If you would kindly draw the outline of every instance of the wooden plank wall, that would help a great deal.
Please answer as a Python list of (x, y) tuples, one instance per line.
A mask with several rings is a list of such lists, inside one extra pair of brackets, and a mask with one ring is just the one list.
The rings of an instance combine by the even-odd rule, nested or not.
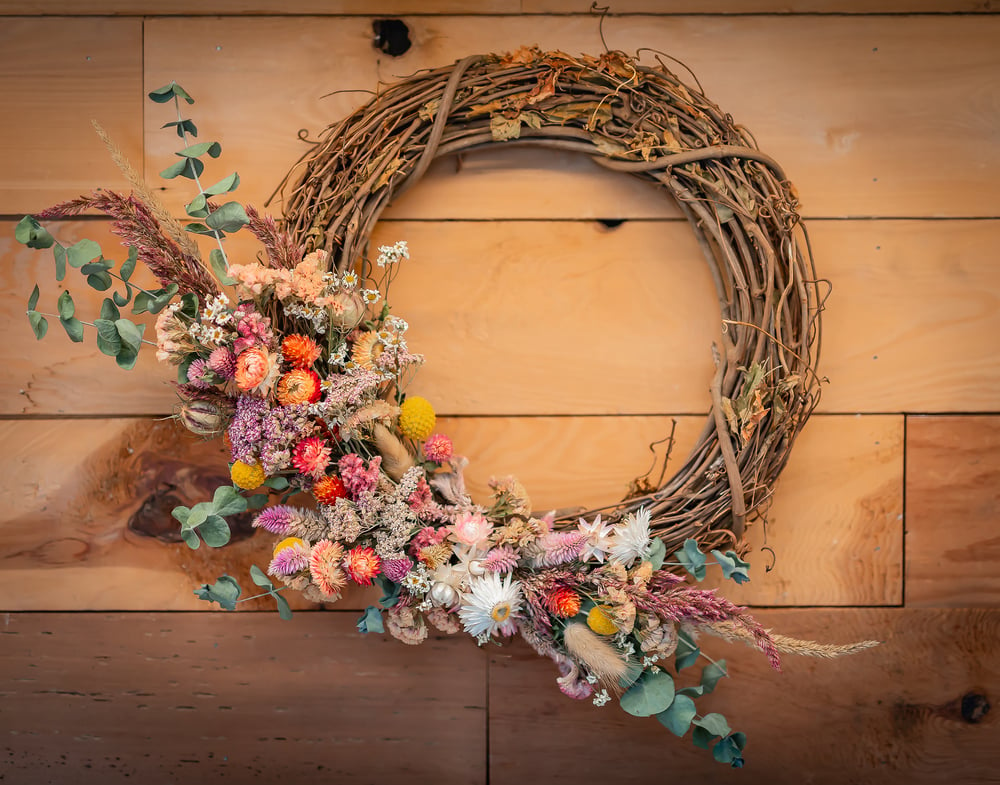
[[(90, 344), (72, 346), (58, 334), (36, 345), (21, 314), (34, 279), (54, 304), (51, 262), (16, 245), (11, 234), (18, 217), (97, 186), (123, 187), (88, 125), (96, 117), (151, 179), (173, 156), (164, 109), (144, 102), (144, 92), (175, 78), (199, 100), (191, 110), (203, 135), (225, 143), (218, 173), (241, 172), (241, 199), (260, 205), (301, 151), (299, 128), (317, 132), (365, 99), (357, 90), (474, 52), (537, 44), (570, 52), (602, 50), (598, 24), (583, 0), (305, 0), (197, 3), (138, 0), (0, 0), (0, 224), (0, 437), (6, 481), (0, 495), (0, 655), (3, 659), (0, 780), (12, 782), (384, 782), (401, 775), (416, 783), (643, 782), (667, 775), (703, 782), (996, 782), (997, 701), (1000, 696), (1000, 368), (994, 348), (1000, 325), (1000, 19), (983, 0), (616, 1), (603, 27), (610, 48), (663, 50), (692, 66), (710, 96), (749, 128), (798, 184), (820, 272), (834, 287), (824, 318), (823, 374), (831, 380), (780, 484), (767, 526), (750, 530), (753, 581), (728, 593), (782, 633), (834, 641), (880, 638), (882, 648), (839, 662), (792, 661), (777, 675), (750, 652), (716, 646), (735, 676), (710, 701), (750, 738), (744, 772), (726, 770), (652, 723), (561, 697), (550, 665), (519, 645), (483, 651), (463, 637), (439, 637), (416, 649), (354, 631), (354, 618), (368, 598), (354, 594), (328, 612), (302, 612), (288, 625), (269, 613), (211, 614), (190, 595), (193, 585), (266, 558), (267, 542), (245, 536), (220, 554), (193, 553), (175, 541), (164, 516), (178, 500), (197, 501), (225, 469), (219, 447), (189, 440), (166, 420), (174, 404), (166, 373), (148, 355), (132, 375), (120, 372)], [(646, 186), (569, 156), (500, 150), (440, 164), (386, 214), (375, 240), (408, 239), (413, 258), (392, 291), (429, 363), (415, 385), (445, 413), (442, 426), (472, 459), (471, 482), (479, 492), (492, 474), (518, 473), (541, 508), (608, 501), (649, 465), (647, 446), (677, 424), (675, 458), (694, 442), (707, 408), (711, 342), (718, 330), (710, 279), (675, 208)], [(371, 38), (375, 16), (403, 15), (414, 45), (398, 59), (375, 50)], [(85, 218), (56, 227), (64, 242), (90, 235), (113, 247), (103, 222)], [(190, 196), (171, 181), (163, 193), (175, 209)]]

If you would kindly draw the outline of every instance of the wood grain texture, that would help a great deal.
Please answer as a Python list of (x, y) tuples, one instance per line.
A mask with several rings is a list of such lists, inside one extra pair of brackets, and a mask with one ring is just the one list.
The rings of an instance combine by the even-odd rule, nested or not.
[[(609, 47), (633, 50), (642, 45), (666, 50), (693, 68), (709, 96), (754, 133), (762, 149), (780, 160), (800, 192), (806, 216), (996, 216), (1000, 148), (991, 143), (1000, 115), (1000, 49), (992, 45), (1000, 34), (1000, 19), (992, 16), (898, 17), (740, 17), (628, 16), (609, 19), (603, 28)], [(294, 18), (150, 19), (145, 24), (146, 88), (177, 79), (200, 101), (192, 109), (205, 138), (222, 138), (225, 158), (211, 170), (222, 177), (234, 169), (255, 174), (241, 194), (244, 200), (260, 204), (305, 148), (296, 135), (300, 128), (316, 133), (363, 102), (377, 84), (414, 71), (451, 62), (471, 52), (504, 51), (531, 44), (572, 53), (603, 50), (594, 18), (494, 17), (412, 17), (412, 49), (391, 62), (371, 47), (369, 21), (358, 18)], [(549, 196), (533, 197), (536, 172), (519, 182), (515, 168), (488, 184), (478, 177), (454, 199), (422, 204), (421, 217), (496, 217), (498, 202), (514, 217), (540, 216), (545, 205), (558, 209), (545, 217), (630, 216), (638, 199), (623, 200), (625, 192), (611, 185), (571, 193), (576, 177), (566, 180), (568, 198), (554, 204)], [(173, 159), (173, 141), (158, 130), (168, 110), (162, 106), (146, 106), (148, 170), (159, 171)], [(927, 166), (927, 150), (948, 149), (949, 166)], [(234, 77), (254, 86), (244, 92), (230, 89)], [(177, 209), (188, 194), (167, 192)], [(413, 217), (401, 203), (394, 215)], [(606, 172), (604, 182), (628, 179)]]
[(0, 27), (0, 93), (4, 102), (4, 122), (0, 137), (0, 158), (4, 163), (0, 177), (0, 214), (22, 214), (36, 211), (100, 186), (124, 188), (122, 179), (90, 124), (95, 117), (137, 167), (142, 164), (142, 26), (139, 20), (91, 18), (85, 19), (6, 19)]
[(558, 673), (552, 663), (541, 659), (520, 642), (490, 654), (490, 783), (502, 785), (525, 782), (567, 783), (588, 782), (643, 783), (669, 772), (671, 779), (710, 783), (731, 783), (745, 776), (753, 783), (837, 785), (876, 782), (938, 783), (946, 780), (967, 783), (995, 782), (996, 711), (973, 722), (962, 716), (963, 697), (980, 696), (995, 707), (1000, 688), (1000, 611), (990, 610), (811, 610), (763, 611), (759, 617), (768, 628), (796, 637), (844, 642), (871, 638), (885, 641), (879, 648), (831, 662), (785, 656), (783, 673), (772, 672), (762, 656), (720, 642), (702, 641), (707, 654), (726, 658), (733, 680), (722, 682), (698, 710), (723, 712), (732, 727), (747, 733), (746, 769), (734, 773), (685, 740), (678, 740), (655, 720), (630, 717), (612, 703), (598, 710), (588, 701), (573, 702), (558, 692), (554, 680)]
[[(227, 453), (220, 443), (198, 441), (171, 422), (117, 419), (0, 421), (0, 442), (11, 445), (6, 489), (0, 495), (0, 610), (210, 610), (211, 606), (194, 598), (191, 590), (226, 573), (240, 581), (249, 597), (249, 565), (267, 566), (274, 538), (262, 532), (250, 539), (249, 514), (239, 522), (238, 541), (220, 550), (190, 550), (179, 541), (171, 509), (209, 499), (216, 486), (227, 482)], [(807, 427), (778, 488), (765, 541), (779, 553), (777, 568), (766, 574), (770, 556), (758, 550), (765, 542), (764, 528), (751, 529), (753, 582), (726, 591), (735, 602), (759, 605), (897, 604), (901, 594), (900, 557), (902, 489), (901, 419), (893, 417), (816, 417)], [(486, 502), (490, 477), (515, 474), (529, 490), (536, 510), (598, 506), (623, 498), (631, 481), (654, 466), (650, 445), (671, 435), (670, 417), (508, 418), (441, 418), (438, 431), (451, 435), (460, 453), (470, 457), (469, 488), (475, 499)], [(675, 471), (687, 456), (704, 424), (704, 418), (680, 417), (668, 471)], [(332, 608), (363, 608), (377, 597), (370, 591), (353, 590)], [(246, 609), (270, 608), (270, 601), (259, 600)], [(661, 461), (667, 444), (658, 444), (655, 452)], [(309, 607), (299, 596), (292, 595), (298, 607)]]
[[(992, 13), (998, 8), (991, 0), (879, 0), (873, 3), (862, 0), (786, 0), (782, 2), (769, 2), (765, 0), (656, 0), (626, 0), (611, 7), (611, 14), (639, 13), (644, 14), (681, 13), (702, 14), (754, 14), (758, 13), (779, 14), (840, 13), (850, 14), (921, 13)], [(526, 13), (580, 13), (583, 6), (578, 0), (522, 0), (522, 10)]]
[(997, 565), (1000, 555), (1000, 417), (910, 417), (907, 422), (907, 467), (906, 600), (908, 605), (917, 607), (996, 606), (1000, 603), (1000, 576)]
[[(411, 345), (427, 357), (413, 387), (445, 414), (645, 414), (708, 412), (712, 341), (719, 335), (719, 312), (708, 270), (686, 223), (629, 221), (611, 230), (596, 222), (499, 222), (495, 223), (382, 221), (373, 235), (373, 245), (407, 239), (412, 251), (389, 295), (392, 306), (411, 324)], [(992, 352), (991, 336), (1000, 330), (1000, 269), (991, 260), (1000, 239), (1000, 221), (817, 221), (809, 225), (820, 275), (833, 285), (823, 318), (824, 337), (819, 372), (828, 378), (819, 409), (826, 412), (967, 412), (996, 410), (1000, 364), (984, 361)], [(42, 305), (53, 313), (58, 292), (49, 251), (34, 252), (14, 243), (10, 221), (0, 233), (0, 325), (9, 338), (0, 343), (0, 361), (8, 372), (0, 380), (0, 412), (8, 414), (168, 414), (175, 401), (172, 369), (156, 364), (153, 351), (143, 352), (136, 371), (125, 374), (97, 350), (89, 331), (84, 345), (71, 344), (53, 319), (52, 332), (40, 345), (34, 341), (22, 312), (34, 280), (41, 281)], [(122, 259), (123, 251), (98, 222), (70, 222), (52, 227), (64, 244), (93, 235), (112, 258)], [(73, 270), (66, 279), (82, 314), (97, 314), (103, 294), (87, 289)], [(253, 259), (260, 246), (242, 232), (229, 240), (233, 260)]]
[(0, 778), (27, 785), (56, 782), (97, 783), (255, 782), (350, 783), (388, 782), (403, 776), (414, 782), (485, 783), (486, 737), (486, 656), (470, 640), (433, 636), (420, 647), (406, 647), (386, 636), (361, 636), (354, 627), (355, 614), (304, 613), (285, 623), (272, 614), (140, 614), (10, 614), (1, 630), (4, 651), (2, 732), (3, 744)]

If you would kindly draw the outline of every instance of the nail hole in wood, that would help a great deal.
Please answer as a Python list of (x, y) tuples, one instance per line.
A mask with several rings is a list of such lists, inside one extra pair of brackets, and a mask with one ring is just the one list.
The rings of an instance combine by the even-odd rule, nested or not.
[(401, 19), (375, 19), (372, 24), (374, 37), (373, 43), (376, 49), (393, 57), (398, 57), (406, 53), (411, 48), (411, 42), (407, 25)]

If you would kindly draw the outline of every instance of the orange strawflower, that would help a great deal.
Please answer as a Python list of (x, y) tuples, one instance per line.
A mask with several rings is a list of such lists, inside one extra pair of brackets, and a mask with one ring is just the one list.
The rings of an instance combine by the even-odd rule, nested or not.
[(352, 580), (361, 585), (367, 586), (372, 585), (373, 578), (378, 574), (381, 568), (381, 562), (380, 558), (371, 547), (359, 546), (349, 550), (344, 559), (343, 566)]
[(563, 618), (569, 618), (574, 616), (580, 611), (581, 605), (581, 598), (579, 594), (573, 590), (567, 587), (559, 587), (555, 589), (544, 598), (544, 602), (547, 608), (553, 615)]
[(265, 349), (261, 347), (252, 347), (245, 350), (237, 357), (235, 375), (236, 383), (239, 389), (245, 392), (255, 391), (266, 387), (272, 379), (277, 368), (277, 356), (271, 354)]
[(286, 406), (295, 404), (312, 403), (318, 401), (321, 395), (321, 382), (319, 376), (312, 370), (297, 368), (285, 374), (280, 378), (276, 387), (276, 395), (279, 403)]
[(284, 338), (281, 347), (283, 356), (294, 368), (307, 369), (311, 367), (321, 355), (322, 351), (316, 342), (310, 337), (298, 334), (293, 334)]
[(314, 485), (312, 491), (314, 497), (319, 503), (331, 505), (335, 503), (337, 499), (347, 497), (346, 489), (343, 483), (339, 477), (327, 475), (319, 479)]

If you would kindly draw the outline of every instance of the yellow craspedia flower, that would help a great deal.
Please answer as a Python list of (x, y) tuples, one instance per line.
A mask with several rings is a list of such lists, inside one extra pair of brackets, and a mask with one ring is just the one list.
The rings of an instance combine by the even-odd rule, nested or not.
[(618, 628), (612, 619), (610, 613), (610, 609), (605, 606), (594, 606), (589, 612), (587, 618), (587, 623), (591, 630), (600, 635), (612, 635), (618, 632)]
[(300, 538), (294, 537), (289, 537), (280, 541), (275, 545), (272, 553), (272, 557), (276, 556), (281, 551), (289, 547), (292, 547), (296, 545), (305, 545), (304, 541)]
[(399, 426), (401, 432), (404, 436), (423, 442), (433, 431), (436, 421), (435, 413), (431, 404), (424, 397), (414, 396), (406, 399), (400, 407)]
[(255, 490), (265, 481), (266, 475), (260, 464), (250, 465), (238, 460), (233, 463), (231, 470), (231, 479), (236, 486), (245, 490)]

